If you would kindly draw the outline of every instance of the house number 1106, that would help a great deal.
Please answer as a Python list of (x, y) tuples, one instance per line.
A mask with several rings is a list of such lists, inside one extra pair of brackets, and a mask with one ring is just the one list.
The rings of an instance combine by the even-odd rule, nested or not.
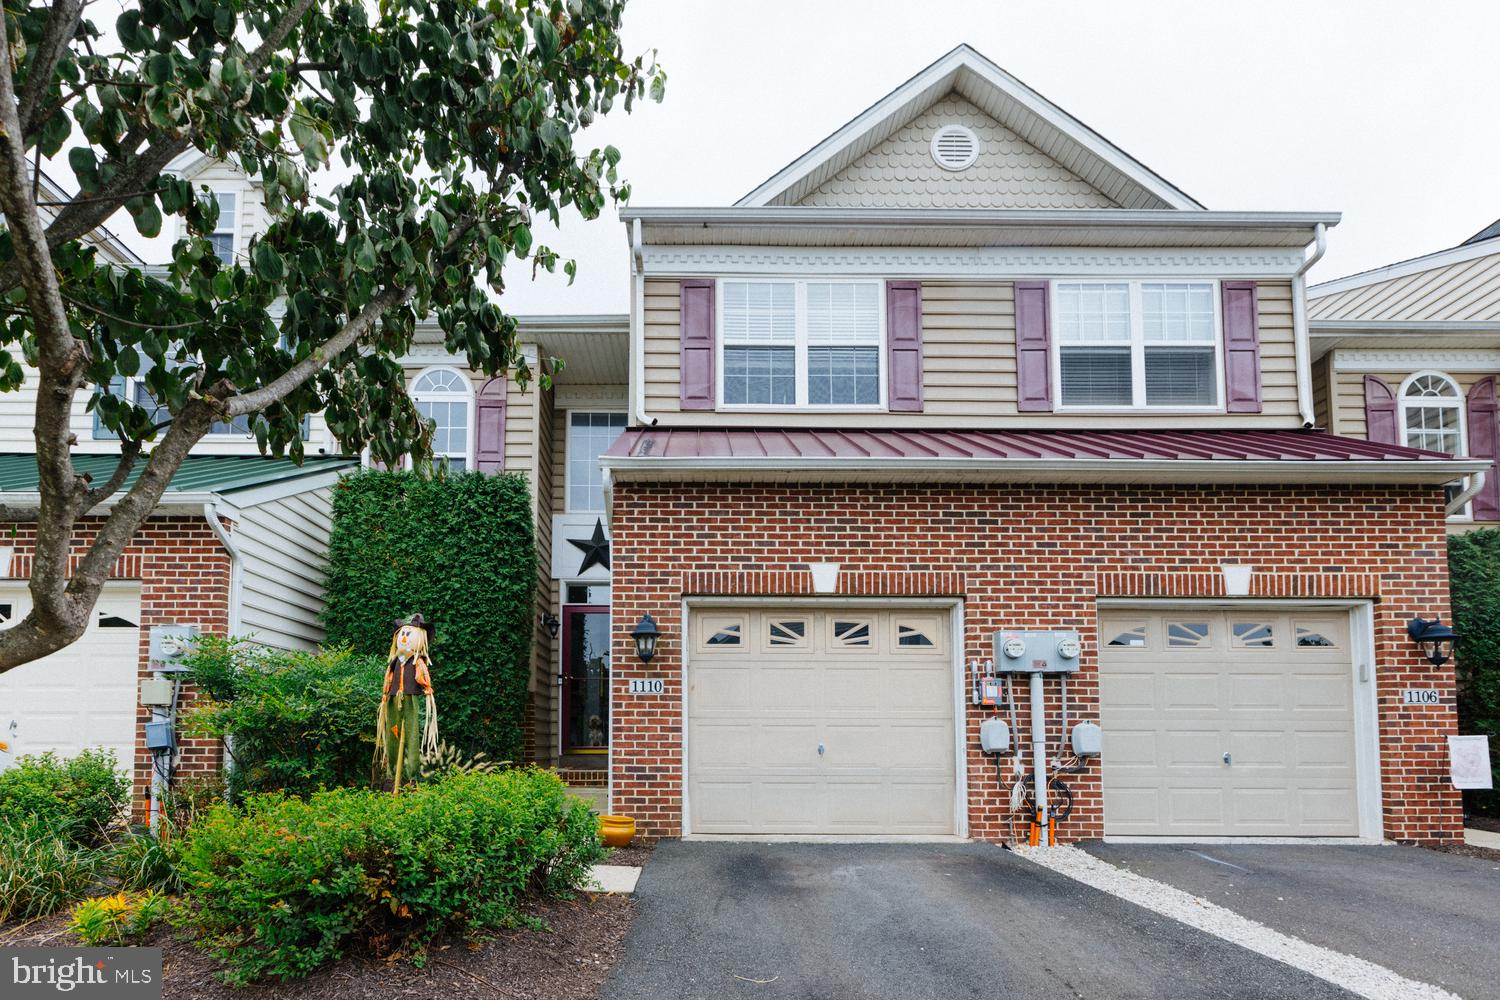
[(629, 679), (628, 684), (628, 694), (664, 694), (664, 679)]
[(1436, 689), (1405, 689), (1402, 693), (1402, 703), (1410, 705), (1437, 705), (1441, 703), (1440, 692)]

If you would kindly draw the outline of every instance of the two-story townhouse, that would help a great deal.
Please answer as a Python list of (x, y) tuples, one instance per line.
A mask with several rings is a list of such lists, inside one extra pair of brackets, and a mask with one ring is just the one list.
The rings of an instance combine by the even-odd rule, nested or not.
[(1497, 418), (1496, 379), (1500, 374), (1500, 224), (1497, 220), (1457, 246), (1309, 287), (1308, 314), (1318, 425), (1335, 434), (1410, 446), (1491, 461), (1484, 474), (1450, 486), (1450, 532), (1500, 524), (1500, 480), (1492, 463), (1500, 453), (1500, 422)]
[[(1439, 841), (1459, 835), (1460, 800), (1448, 781), (1444, 736), (1455, 731), (1452, 666), (1430, 662), (1407, 634), (1408, 619), (1446, 616), (1445, 489), (1481, 466), (1434, 451), (1317, 431), (1304, 275), (1339, 216), (1327, 212), (1213, 212), (969, 47), (960, 45), (729, 207), (630, 208), (622, 213), (633, 255), (628, 429), (602, 458), (611, 505), (610, 805), (654, 836), (1007, 837), (1036, 752), (1070, 765), (1048, 797), (1067, 814), (1057, 836), (1290, 836)], [(1008, 722), (1012, 754), (985, 754), (980, 725)], [(1406, 689), (1435, 692), (1432, 704), (1402, 704)]]

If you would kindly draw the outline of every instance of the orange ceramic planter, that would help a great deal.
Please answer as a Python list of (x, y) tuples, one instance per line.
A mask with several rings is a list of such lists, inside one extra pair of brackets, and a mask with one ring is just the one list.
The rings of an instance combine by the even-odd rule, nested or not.
[(614, 815), (605, 815), (600, 817), (600, 834), (605, 845), (614, 848), (620, 848), (628, 846), (632, 841), (635, 834), (635, 820), (630, 817)]

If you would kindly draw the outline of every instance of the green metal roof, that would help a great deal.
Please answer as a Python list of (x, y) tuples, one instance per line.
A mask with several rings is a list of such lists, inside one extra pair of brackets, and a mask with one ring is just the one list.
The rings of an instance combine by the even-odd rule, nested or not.
[[(169, 485), (165, 501), (174, 493), (223, 494), (297, 478), (358, 467), (359, 459), (348, 457), (307, 457), (299, 467), (289, 458), (228, 455), (190, 455), (184, 461)], [(37, 491), (39, 478), (34, 454), (0, 454), (0, 493), (28, 493)], [(73, 454), (72, 463), (79, 474), (90, 474), (95, 484), (106, 481), (120, 460), (118, 454)], [(129, 489), (147, 463), (143, 455), (121, 489)]]

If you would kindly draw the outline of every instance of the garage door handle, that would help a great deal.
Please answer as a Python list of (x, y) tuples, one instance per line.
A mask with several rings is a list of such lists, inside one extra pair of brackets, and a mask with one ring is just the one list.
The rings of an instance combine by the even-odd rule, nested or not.
[(1232, 765), (1232, 760), (1230, 751), (1223, 753), (1223, 762), (1227, 765)]

